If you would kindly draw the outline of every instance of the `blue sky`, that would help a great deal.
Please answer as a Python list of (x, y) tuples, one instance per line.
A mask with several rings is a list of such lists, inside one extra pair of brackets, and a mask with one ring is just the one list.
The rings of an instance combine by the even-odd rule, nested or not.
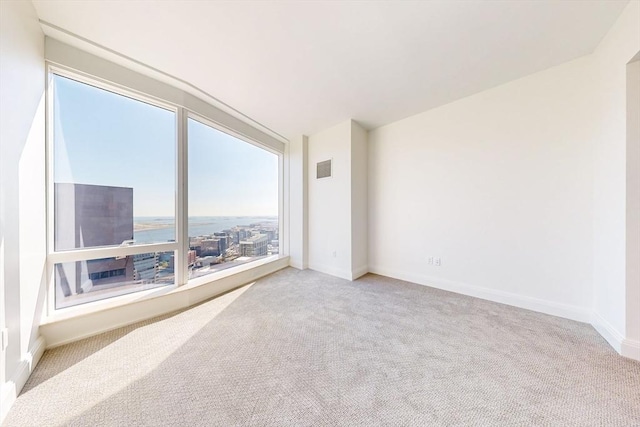
[[(134, 216), (173, 216), (175, 211), (176, 164), (175, 117), (173, 112), (55, 75), (54, 132), (54, 182), (62, 182), (129, 187), (134, 189)], [(189, 140), (189, 216), (231, 216), (278, 215), (278, 159), (276, 155), (190, 119), (188, 128)]]

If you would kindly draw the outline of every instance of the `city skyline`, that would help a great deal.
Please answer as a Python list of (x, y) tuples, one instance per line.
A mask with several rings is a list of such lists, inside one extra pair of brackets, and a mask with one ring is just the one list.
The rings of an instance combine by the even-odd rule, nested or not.
[[(169, 242), (175, 239), (174, 219), (170, 217), (158, 222), (153, 220), (137, 232), (133, 215), (133, 188), (67, 183), (56, 183), (54, 190), (55, 207), (54, 242), (56, 251), (112, 246), (134, 241), (143, 244)], [(93, 258), (55, 264), (55, 308), (63, 308), (163, 285), (168, 285), (175, 282), (176, 252), (171, 250), (163, 252), (143, 252), (122, 256)], [(262, 257), (279, 253), (279, 230), (277, 217), (210, 217), (190, 222), (188, 241), (187, 264), (190, 278), (199, 277), (253, 261)]]

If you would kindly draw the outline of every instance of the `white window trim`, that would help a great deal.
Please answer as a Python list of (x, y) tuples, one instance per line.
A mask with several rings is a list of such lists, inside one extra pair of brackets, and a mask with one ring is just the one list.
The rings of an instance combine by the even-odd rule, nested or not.
[[(238, 119), (195, 97), (180, 90), (61, 43), (54, 40), (56, 55), (46, 55), (46, 144), (47, 232), (47, 300), (44, 306), (43, 323), (52, 322), (59, 318), (68, 318), (122, 305), (171, 292), (181, 288), (190, 288), (212, 283), (221, 278), (287, 257), (283, 243), (288, 233), (284, 230), (285, 220), (284, 156), (285, 144), (246, 123), (238, 124)], [(53, 73), (65, 77), (174, 112), (176, 116), (176, 189), (175, 212), (176, 242), (146, 244), (117, 247), (100, 247), (56, 252), (53, 248), (54, 215), (53, 210), (53, 92), (52, 77)], [(188, 226), (188, 122), (189, 117), (278, 156), (279, 255), (208, 275), (189, 280), (188, 263), (187, 259), (189, 247)], [(55, 308), (54, 266), (58, 263), (152, 252), (176, 251), (175, 284), (113, 297), (60, 309)], [(74, 66), (68, 66), (50, 58), (50, 56), (70, 59)], [(158, 93), (171, 94), (166, 97), (158, 97)], [(236, 130), (232, 125), (237, 125), (243, 130)], [(115, 75), (120, 79), (109, 79)], [(49, 38), (46, 45), (52, 45)], [(146, 90), (137, 90), (141, 86)], [(96, 62), (101, 67), (95, 68)]]

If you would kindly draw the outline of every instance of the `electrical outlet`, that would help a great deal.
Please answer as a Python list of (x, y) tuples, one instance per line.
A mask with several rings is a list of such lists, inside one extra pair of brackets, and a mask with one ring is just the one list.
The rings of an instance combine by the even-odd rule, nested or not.
[(434, 264), (437, 266), (441, 266), (441, 258), (434, 258)]
[(428, 257), (427, 261), (429, 265), (433, 265), (434, 262), (434, 258), (432, 257)]
[(337, 256), (337, 252), (335, 251), (334, 250), (332, 254), (335, 259)]

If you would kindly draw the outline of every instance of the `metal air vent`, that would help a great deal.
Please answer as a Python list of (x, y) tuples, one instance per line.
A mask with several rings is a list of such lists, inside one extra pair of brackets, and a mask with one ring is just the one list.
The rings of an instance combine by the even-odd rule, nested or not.
[(317, 165), (317, 179), (325, 178), (333, 176), (332, 175), (332, 160), (325, 160), (327, 161), (318, 162)]

